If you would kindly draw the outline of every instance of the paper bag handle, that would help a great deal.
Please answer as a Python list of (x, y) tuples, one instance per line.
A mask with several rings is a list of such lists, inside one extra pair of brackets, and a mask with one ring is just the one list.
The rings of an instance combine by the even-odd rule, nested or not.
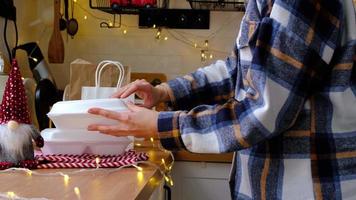
[(95, 87), (100, 87), (101, 79), (101, 74), (104, 68), (110, 65), (113, 65), (117, 67), (119, 71), (117, 86), (115, 87), (120, 88), (123, 81), (125, 75), (125, 71), (123, 65), (119, 62), (117, 61), (105, 60), (101, 62), (100, 62), (97, 67), (96, 69), (95, 76)]

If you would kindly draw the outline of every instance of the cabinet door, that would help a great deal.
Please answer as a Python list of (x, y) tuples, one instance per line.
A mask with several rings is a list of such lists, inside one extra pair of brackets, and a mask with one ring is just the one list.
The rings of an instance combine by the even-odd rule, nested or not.
[(196, 162), (176, 162), (173, 168), (172, 175), (173, 179), (175, 183), (172, 189), (172, 200), (214, 200), (218, 199), (221, 200), (230, 199), (230, 192), (228, 183), (231, 164), (227, 163), (218, 163)]

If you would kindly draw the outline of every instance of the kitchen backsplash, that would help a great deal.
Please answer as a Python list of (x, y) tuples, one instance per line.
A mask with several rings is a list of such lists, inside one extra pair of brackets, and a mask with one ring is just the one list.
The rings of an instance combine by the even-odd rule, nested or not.
[[(138, 15), (122, 15), (122, 24), (121, 28), (108, 29), (99, 27), (101, 20), (96, 18), (112, 19), (112, 15), (96, 10), (90, 9), (89, 4), (87, 0), (76, 0), (79, 5), (75, 5), (74, 16), (79, 21), (79, 30), (73, 39), (62, 31), (62, 35), (65, 45), (65, 60), (63, 64), (50, 64), (50, 68), (56, 80), (58, 87), (63, 89), (69, 80), (69, 63), (77, 58), (82, 58), (94, 63), (98, 62), (104, 59), (120, 60), (124, 65), (131, 66), (132, 72), (156, 72), (165, 73), (169, 79), (181, 75), (188, 73), (198, 68), (209, 64), (217, 59), (224, 59), (232, 50), (242, 16), (243, 12), (211, 12), (210, 30), (190, 30), (162, 29), (162, 36), (160, 40), (155, 39), (157, 29), (138, 29)], [(53, 1), (33, 0), (15, 0), (15, 5), (17, 9), (20, 43), (34, 41), (38, 41), (41, 49), (47, 60), (48, 42), (52, 33), (53, 13)], [(176, 37), (180, 38), (185, 37), (185, 40), (197, 41), (197, 45), (204, 45), (204, 40), (209, 39), (209, 49), (214, 49), (213, 53), (213, 59), (209, 58), (210, 52), (205, 62), (201, 62), (201, 54), (200, 49), (189, 46), (173, 37), (172, 34)], [(171, 0), (170, 8), (189, 8), (189, 4), (184, 0)], [(23, 63), (27, 65), (27, 59), (21, 59), (19, 64)], [(163, 39), (168, 36), (168, 40)]]

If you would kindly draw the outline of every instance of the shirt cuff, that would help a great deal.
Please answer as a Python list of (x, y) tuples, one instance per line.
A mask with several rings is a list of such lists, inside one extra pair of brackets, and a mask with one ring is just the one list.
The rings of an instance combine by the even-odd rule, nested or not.
[(160, 112), (159, 116), (158, 117), (158, 135), (160, 139), (161, 144), (165, 149), (173, 151), (184, 150), (186, 150), (185, 146), (182, 140), (179, 129), (179, 116), (181, 112), (182, 111), (176, 111), (174, 112)]

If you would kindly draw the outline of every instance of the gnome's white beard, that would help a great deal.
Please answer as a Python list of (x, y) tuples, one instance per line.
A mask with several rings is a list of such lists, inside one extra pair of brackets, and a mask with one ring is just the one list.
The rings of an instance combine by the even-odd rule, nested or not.
[(30, 141), (32, 144), (31, 134), (32, 130), (31, 125), (25, 124), (19, 124), (18, 128), (14, 130), (10, 130), (6, 124), (2, 125), (0, 125), (0, 142), (3, 153), (9, 154), (7, 155), (15, 160), (17, 158), (24, 159), (24, 144), (26, 144), (27, 145)]

